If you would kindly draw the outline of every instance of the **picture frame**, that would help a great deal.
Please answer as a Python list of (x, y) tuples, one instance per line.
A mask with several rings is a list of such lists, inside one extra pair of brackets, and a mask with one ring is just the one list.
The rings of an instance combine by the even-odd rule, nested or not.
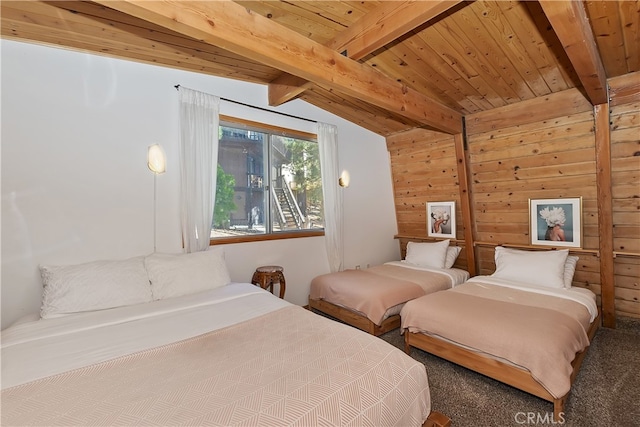
[(532, 245), (581, 248), (583, 239), (582, 232), (582, 197), (574, 198), (538, 199), (529, 199), (530, 240)]
[(436, 237), (456, 239), (456, 218), (455, 201), (447, 201), (445, 202), (427, 202), (426, 206), (427, 220), (427, 233), (429, 237)]

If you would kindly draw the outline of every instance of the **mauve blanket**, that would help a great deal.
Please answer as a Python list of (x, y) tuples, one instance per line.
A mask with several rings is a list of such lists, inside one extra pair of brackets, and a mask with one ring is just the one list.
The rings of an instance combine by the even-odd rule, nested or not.
[(364, 314), (369, 320), (378, 325), (383, 321), (385, 312), (390, 308), (431, 292), (451, 288), (451, 278), (445, 274), (390, 265), (380, 265), (364, 270), (348, 270), (318, 276), (312, 280), (310, 288), (310, 299), (322, 299), (342, 307), (346, 307)]
[(421, 426), (430, 411), (430, 396), (425, 366), (388, 343), (363, 332), (311, 313), (300, 307), (290, 306), (238, 324), (189, 339), (89, 366), (3, 390), (1, 425), (67, 425), (90, 426), (149, 425), (160, 426), (197, 425), (220, 426), (365, 426)]
[(570, 391), (570, 379), (573, 369), (571, 364), (577, 352), (584, 350), (590, 343), (584, 325), (589, 326), (589, 313), (584, 306), (574, 301), (508, 288), (481, 283), (466, 283), (449, 290), (435, 293), (407, 302), (401, 312), (402, 330), (433, 335), (507, 361), (528, 370), (537, 381), (555, 398), (560, 398)]

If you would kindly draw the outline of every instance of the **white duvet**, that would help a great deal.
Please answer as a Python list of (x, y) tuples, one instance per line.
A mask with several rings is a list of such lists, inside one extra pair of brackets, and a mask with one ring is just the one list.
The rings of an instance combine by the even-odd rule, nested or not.
[(1, 331), (1, 383), (2, 389), (146, 349), (193, 337), (265, 314), (291, 304), (254, 285), (244, 283), (234, 283), (201, 293), (142, 304), (18, 324)]

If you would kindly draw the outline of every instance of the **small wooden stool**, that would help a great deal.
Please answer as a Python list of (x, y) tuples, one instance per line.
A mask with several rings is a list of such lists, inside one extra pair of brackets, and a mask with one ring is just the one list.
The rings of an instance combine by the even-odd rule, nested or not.
[(262, 266), (257, 268), (252, 277), (251, 284), (258, 285), (262, 288), (268, 290), (273, 293), (273, 288), (275, 283), (279, 283), (280, 287), (280, 292), (279, 297), (284, 298), (286, 287), (285, 278), (283, 272), (283, 267), (279, 266)]

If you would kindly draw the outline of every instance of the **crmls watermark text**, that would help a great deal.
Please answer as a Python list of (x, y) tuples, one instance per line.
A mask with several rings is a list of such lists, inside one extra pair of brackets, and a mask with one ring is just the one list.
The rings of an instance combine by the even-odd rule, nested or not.
[(531, 412), (517, 412), (514, 418), (517, 424), (524, 425), (538, 425), (542, 424), (555, 425), (564, 425), (565, 421), (565, 416), (564, 412), (560, 412), (559, 415), (558, 420), (554, 420), (553, 413), (545, 412), (547, 413)]

